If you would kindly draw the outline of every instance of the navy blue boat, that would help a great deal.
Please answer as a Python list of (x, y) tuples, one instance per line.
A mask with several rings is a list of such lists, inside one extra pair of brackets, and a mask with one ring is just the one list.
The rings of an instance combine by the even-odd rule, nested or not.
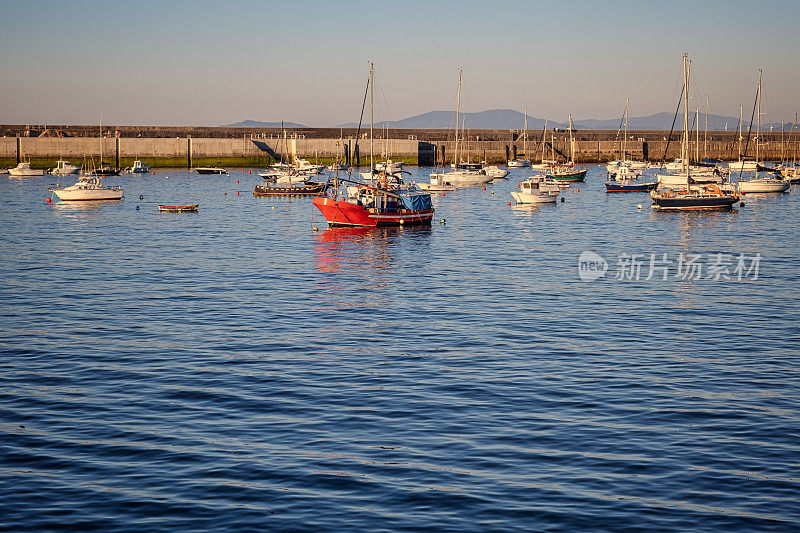
[(653, 190), (658, 186), (658, 182), (646, 183), (625, 183), (614, 181), (608, 181), (606, 184), (606, 192), (647, 192)]

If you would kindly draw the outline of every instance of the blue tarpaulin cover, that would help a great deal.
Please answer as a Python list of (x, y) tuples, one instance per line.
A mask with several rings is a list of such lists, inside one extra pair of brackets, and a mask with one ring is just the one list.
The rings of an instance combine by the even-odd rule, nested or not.
[(416, 194), (414, 195), (401, 195), (402, 200), (405, 208), (413, 210), (426, 210), (431, 209), (432, 205), (430, 194)]

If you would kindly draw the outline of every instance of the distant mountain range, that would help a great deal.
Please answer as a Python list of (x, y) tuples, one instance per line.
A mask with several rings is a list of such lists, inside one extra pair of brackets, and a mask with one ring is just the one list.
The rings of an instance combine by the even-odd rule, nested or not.
[[(250, 120), (245, 120), (238, 122), (221, 126), (222, 127), (231, 127), (254, 128), (281, 128), (281, 122), (266, 122)], [(291, 122), (284, 122), (283, 125), (287, 128), (308, 128), (305, 125)]]
[[(463, 123), (468, 129), (522, 129), (524, 121), (524, 113), (508, 109), (494, 109), (475, 113), (462, 113)], [(455, 127), (455, 116), (453, 111), (433, 111), (399, 120), (388, 122), (388, 128), (427, 129), (446, 129)], [(663, 112), (643, 117), (629, 117), (628, 128), (634, 130), (670, 130), (674, 114)], [(573, 128), (583, 130), (617, 130), (622, 122), (621, 118), (604, 120), (591, 119), (573, 120)], [(708, 121), (710, 130), (723, 130), (726, 124), (729, 130), (737, 129), (738, 118), (709, 114)], [(545, 125), (545, 119), (528, 115), (528, 130), (542, 129)], [(547, 120), (548, 127), (567, 128), (569, 123)], [(701, 114), (701, 128), (705, 127), (705, 115)], [(358, 127), (352, 123), (341, 125), (345, 127)], [(676, 122), (676, 127), (683, 128), (680, 120)], [(694, 123), (694, 118), (690, 116), (690, 125)], [(380, 126), (385, 127), (387, 123), (381, 122)]]
[[(518, 111), (507, 109), (493, 109), (474, 113), (462, 113), (463, 124), (469, 129), (522, 129), (524, 121), (524, 114)], [(455, 113), (451, 111), (432, 111), (396, 121), (388, 121), (388, 127), (395, 129), (449, 129), (455, 127)], [(629, 130), (670, 130), (675, 114), (663, 112), (643, 117), (629, 117), (628, 126)], [(573, 120), (573, 127), (579, 130), (616, 130), (622, 125), (621, 117), (603, 120), (593, 119)], [(708, 114), (708, 130), (736, 130), (738, 126), (738, 118)], [(280, 127), (280, 122), (264, 122), (245, 120), (224, 127), (242, 127), (271, 128)], [(541, 130), (545, 125), (545, 119), (528, 116), (528, 130)], [(547, 127), (565, 129), (569, 126), (566, 122), (556, 122), (548, 120)], [(774, 124), (762, 124), (762, 131), (769, 131), (770, 127), (775, 131), (780, 131), (780, 123)], [(286, 128), (307, 128), (305, 125), (289, 122), (284, 122)], [(358, 123), (339, 124), (334, 127), (356, 128)], [(675, 122), (675, 128), (682, 131), (682, 114)], [(701, 111), (699, 128), (703, 130), (705, 126), (705, 116)], [(689, 116), (690, 128), (694, 130), (695, 114)], [(375, 127), (387, 127), (387, 122), (377, 122)], [(743, 129), (747, 129), (750, 117), (746, 117)], [(785, 124), (786, 131), (791, 130), (791, 124)]]

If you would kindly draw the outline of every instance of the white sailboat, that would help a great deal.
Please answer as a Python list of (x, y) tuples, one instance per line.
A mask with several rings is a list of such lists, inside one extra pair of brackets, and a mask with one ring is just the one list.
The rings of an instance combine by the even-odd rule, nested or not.
[[(457, 168), (450, 172), (439, 172), (431, 173), (431, 183), (437, 182), (446, 183), (455, 187), (467, 187), (479, 185), (487, 183), (494, 179), (493, 177), (488, 175), (483, 169), (475, 170), (468, 168)], [(454, 161), (459, 161), (459, 133), (460, 111), (460, 103), (462, 76), (462, 69), (459, 69), (459, 74), (457, 94), (456, 117), (456, 131), (455, 140)]]
[[(508, 167), (513, 168), (522, 168), (531, 166), (531, 161), (528, 159), (519, 159), (515, 158), (507, 162)], [(524, 108), (524, 122), (523, 145), (523, 153), (526, 157), (527, 155), (527, 107)]]
[[(756, 171), (755, 177), (748, 180), (739, 180), (738, 185), (739, 192), (743, 194), (748, 193), (778, 193), (787, 191), (790, 186), (789, 182), (774, 175), (770, 175), (762, 174), (760, 177), (758, 171)], [(757, 95), (757, 118), (756, 143), (756, 164), (758, 164), (759, 158), (759, 148), (761, 105), (761, 92), (762, 72), (759, 68), (759, 75)]]

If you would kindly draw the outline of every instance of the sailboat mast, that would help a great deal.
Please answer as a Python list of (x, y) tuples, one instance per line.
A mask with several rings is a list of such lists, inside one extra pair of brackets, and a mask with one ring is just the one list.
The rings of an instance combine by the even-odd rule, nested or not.
[(699, 162), (699, 114), (700, 108), (701, 107), (697, 106), (696, 111), (696, 143), (695, 150), (696, 162)]
[(546, 117), (545, 122), (545, 124), (543, 132), (542, 141), (542, 164), (544, 164), (545, 155), (546, 133), (548, 124), (548, 120)]
[(757, 106), (757, 120), (756, 143), (756, 164), (758, 164), (759, 160), (760, 129), (761, 103), (761, 89), (762, 71), (763, 70), (759, 69), (759, 73)]
[(373, 113), (373, 64), (374, 63), (370, 62), (369, 85), (370, 83), (370, 170), (374, 169), (373, 156), (374, 152), (373, 133), (373, 122), (374, 120)]
[(781, 125), (781, 164), (785, 163), (784, 162), (784, 123), (782, 120)]
[(743, 111), (743, 107), (744, 106), (740, 105), (739, 129), (738, 148), (738, 153), (739, 159), (741, 162), (742, 158), (741, 148), (742, 134), (742, 127)]
[(708, 124), (709, 102), (709, 97), (707, 94), (706, 101), (705, 123), (704, 142), (704, 158), (707, 159), (707, 144)]
[(687, 183), (689, 170), (688, 159), (688, 141), (689, 137), (688, 114), (688, 106), (689, 76), (688, 55), (684, 53), (683, 60), (684, 88), (684, 132), (682, 146), (682, 170), (687, 176)]
[(628, 123), (629, 103), (629, 99), (630, 98), (626, 97), (625, 120), (624, 130), (623, 147), (623, 161), (627, 160), (627, 135)]
[(569, 136), (570, 140), (571, 158), (570, 163), (574, 165), (574, 144), (572, 132), (572, 125), (571, 112), (568, 116), (569, 120)]
[(102, 124), (102, 113), (100, 116), (99, 126), (100, 146), (100, 165), (102, 168), (103, 158), (103, 145)]
[(797, 144), (798, 146), (797, 129), (798, 115), (796, 112), (793, 126), (795, 133), (794, 138), (795, 136), (794, 151), (793, 166), (795, 167), (795, 171), (796, 173), (797, 159)]
[(454, 163), (458, 166), (458, 158), (459, 138), (460, 104), (460, 97), (462, 78), (462, 69), (459, 69), (459, 74), (457, 90), (457, 98), (456, 121), (455, 150), (454, 151)]
[(524, 157), (527, 157), (527, 107), (524, 107), (524, 126), (523, 145), (523, 149)]

